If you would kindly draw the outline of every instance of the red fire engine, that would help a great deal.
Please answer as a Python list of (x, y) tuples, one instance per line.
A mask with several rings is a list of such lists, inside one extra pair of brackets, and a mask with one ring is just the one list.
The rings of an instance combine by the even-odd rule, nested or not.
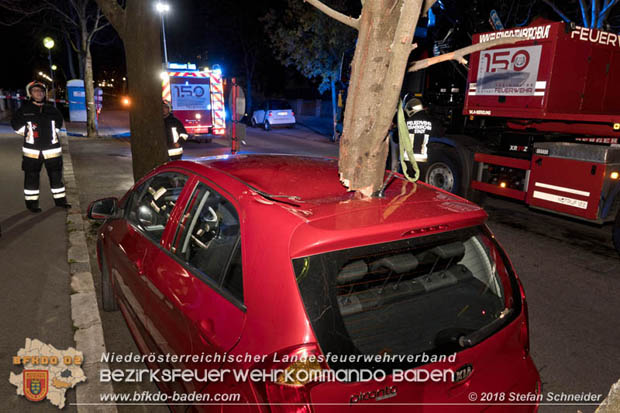
[(226, 133), (223, 83), (220, 69), (206, 70), (202, 71), (185, 69), (194, 65), (183, 65), (182, 70), (176, 70), (172, 68), (180, 65), (170, 64), (168, 71), (162, 73), (162, 93), (163, 99), (171, 103), (174, 114), (183, 124), (187, 131), (196, 138), (207, 136), (222, 136)]
[(620, 59), (620, 37), (612, 33), (565, 24), (544, 22), (528, 27), (474, 35), (473, 42), (478, 43), (506, 36), (524, 36), (527, 40), (482, 51), (471, 55), (463, 114), (467, 116), (467, 127), (463, 135), (448, 135), (429, 140), (429, 161), (423, 168), (423, 177), (426, 181), (456, 193), (467, 195), (480, 191), (521, 200), (532, 207), (600, 224), (614, 220), (614, 243), (620, 252)]

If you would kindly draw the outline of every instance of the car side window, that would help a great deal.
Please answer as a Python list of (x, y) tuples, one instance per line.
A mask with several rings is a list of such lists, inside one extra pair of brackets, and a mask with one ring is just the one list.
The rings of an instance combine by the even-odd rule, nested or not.
[(240, 241), (240, 225), (238, 215), (234, 207), (228, 200), (212, 189), (199, 182), (187, 205), (186, 210), (181, 219), (174, 242), (173, 253), (188, 265), (192, 270), (196, 270), (220, 288), (227, 291), (243, 303), (243, 289)]
[(157, 175), (146, 181), (136, 189), (129, 200), (126, 215), (127, 220), (134, 224), (139, 228), (150, 238), (156, 242), (160, 242), (167, 222), (179, 196), (188, 180), (188, 176), (175, 172), (168, 172)]

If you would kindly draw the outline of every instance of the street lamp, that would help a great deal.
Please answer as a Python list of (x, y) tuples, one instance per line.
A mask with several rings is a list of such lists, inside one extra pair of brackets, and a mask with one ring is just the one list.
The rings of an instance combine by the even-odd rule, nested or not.
[(165, 63), (165, 70), (167, 70), (168, 66), (167, 47), (166, 43), (165, 28), (164, 15), (170, 11), (170, 6), (166, 3), (158, 2), (155, 6), (158, 13), (160, 12), (163, 37), (163, 43)]
[(52, 97), (54, 106), (56, 106), (55, 95), (54, 82), (54, 78), (53, 69), (54, 65), (52, 64), (51, 51), (55, 44), (54, 40), (50, 37), (48, 36), (43, 39), (43, 43), (44, 47), (48, 49), (48, 58), (50, 67), (50, 71), (52, 90)]

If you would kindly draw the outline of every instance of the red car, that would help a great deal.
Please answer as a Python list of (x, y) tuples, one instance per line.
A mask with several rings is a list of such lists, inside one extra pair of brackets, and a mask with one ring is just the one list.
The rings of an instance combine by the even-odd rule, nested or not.
[[(231, 404), (195, 404), (194, 409), (290, 412), (358, 411), (379, 406), (384, 411), (492, 411), (535, 412), (541, 395), (539, 375), (529, 353), (528, 317), (524, 291), (507, 256), (485, 224), (487, 216), (481, 208), (461, 198), (422, 183), (409, 183), (398, 174), (389, 181), (383, 198), (359, 199), (340, 184), (336, 160), (280, 155), (242, 155), (191, 162), (178, 161), (163, 165), (138, 182), (119, 202), (114, 197), (93, 202), (89, 208), (89, 218), (107, 219), (100, 229), (97, 248), (102, 275), (104, 310), (121, 310), (141, 352), (165, 356), (144, 360), (152, 370), (189, 372), (187, 376), (157, 383), (166, 394), (235, 394)], [(234, 373), (264, 372), (256, 379), (235, 377)], [(223, 373), (204, 382), (204, 370)], [(174, 410), (187, 408), (167, 399)]]

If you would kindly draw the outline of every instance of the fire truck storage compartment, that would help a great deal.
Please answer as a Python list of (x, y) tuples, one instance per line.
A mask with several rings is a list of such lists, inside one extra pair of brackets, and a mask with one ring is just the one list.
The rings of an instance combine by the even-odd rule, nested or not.
[(573, 28), (565, 23), (553, 23), (539, 20), (535, 26), (490, 33), (474, 34), (473, 44), (510, 35), (526, 35), (530, 40), (499, 46), (473, 54), (470, 63), (467, 93), (464, 109), (464, 115), (481, 115), (528, 119), (601, 122), (620, 122), (620, 37), (616, 34), (577, 26)]
[(534, 144), (534, 153), (532, 158), (530, 178), (528, 188), (527, 203), (532, 206), (598, 222), (601, 198), (605, 184), (605, 179), (609, 174), (610, 169), (617, 170), (620, 163), (620, 147), (575, 143), (542, 142)]

